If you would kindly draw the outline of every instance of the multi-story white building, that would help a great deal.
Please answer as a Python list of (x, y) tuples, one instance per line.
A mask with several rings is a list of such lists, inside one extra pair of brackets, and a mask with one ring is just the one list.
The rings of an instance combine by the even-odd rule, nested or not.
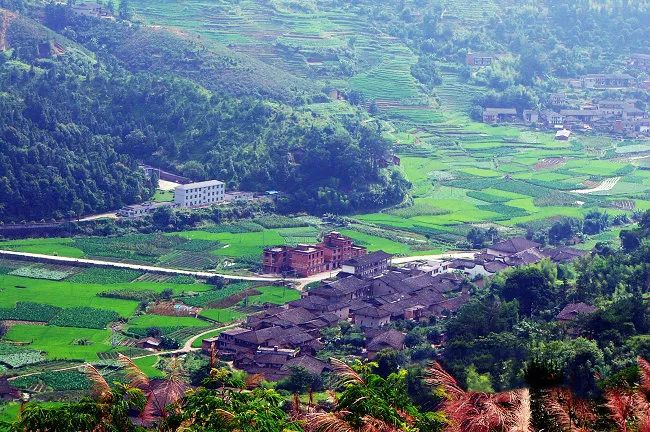
[(186, 184), (176, 187), (174, 197), (174, 202), (180, 207), (192, 207), (209, 205), (218, 203), (224, 201), (225, 197), (225, 184), (217, 179), (208, 181)]

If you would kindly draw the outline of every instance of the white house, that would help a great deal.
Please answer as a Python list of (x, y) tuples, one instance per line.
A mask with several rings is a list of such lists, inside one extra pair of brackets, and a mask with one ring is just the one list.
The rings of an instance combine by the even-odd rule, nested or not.
[(217, 179), (208, 181), (186, 184), (178, 186), (175, 190), (174, 201), (179, 207), (192, 207), (209, 205), (221, 202), (225, 200), (225, 184)]

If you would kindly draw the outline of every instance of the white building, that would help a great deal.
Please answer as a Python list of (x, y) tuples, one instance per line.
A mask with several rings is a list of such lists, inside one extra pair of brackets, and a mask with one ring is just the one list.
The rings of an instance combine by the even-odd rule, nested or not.
[(119, 210), (117, 213), (118, 216), (126, 218), (140, 218), (148, 215), (153, 213), (157, 208), (168, 206), (172, 206), (173, 204), (169, 202), (155, 203), (157, 202), (145, 202), (145, 203), (126, 206)]
[(225, 183), (215, 180), (186, 184), (178, 186), (175, 190), (174, 203), (181, 207), (192, 207), (209, 205), (218, 203), (224, 201), (225, 197)]

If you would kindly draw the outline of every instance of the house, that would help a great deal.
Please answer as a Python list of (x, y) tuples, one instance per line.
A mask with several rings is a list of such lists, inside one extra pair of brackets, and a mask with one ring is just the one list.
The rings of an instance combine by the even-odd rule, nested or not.
[(391, 316), (390, 312), (377, 307), (370, 306), (357, 311), (354, 316), (354, 323), (362, 328), (380, 328), (390, 323)]
[(184, 208), (203, 206), (216, 204), (225, 201), (225, 184), (217, 180), (211, 180), (202, 182), (183, 184), (176, 187), (174, 195), (174, 203), (178, 206)]
[(370, 294), (372, 287), (372, 282), (368, 280), (362, 279), (356, 276), (349, 276), (333, 281), (324, 281), (317, 287), (309, 291), (309, 296), (319, 296), (327, 299), (333, 302), (345, 302), (356, 299), (365, 298)]
[(557, 263), (563, 263), (570, 262), (579, 258), (586, 256), (588, 252), (564, 246), (560, 246), (560, 247), (548, 249), (543, 249), (542, 253), (554, 262)]
[(549, 101), (552, 106), (561, 106), (565, 105), (567, 101), (566, 94), (562, 93), (554, 93), (549, 96)]
[(138, 340), (135, 345), (139, 348), (149, 350), (157, 350), (161, 349), (161, 343), (162, 343), (161, 339), (152, 337), (149, 337)]
[(555, 140), (563, 141), (567, 141), (569, 140), (571, 135), (571, 131), (566, 129), (561, 129), (563, 130), (558, 130), (555, 135)]
[(487, 66), (491, 65), (493, 61), (498, 57), (493, 54), (483, 53), (476, 52), (478, 53), (467, 53), (466, 58), (465, 64), (469, 66), (480, 67)]
[(213, 349), (216, 350), (218, 346), (218, 336), (207, 338), (206, 338), (202, 340), (201, 346), (201, 350), (206, 354), (210, 355), (212, 353)]
[(522, 117), (525, 123), (538, 123), (540, 115), (539, 111), (527, 109), (523, 111)]
[(331, 271), (340, 267), (343, 261), (365, 255), (367, 252), (365, 248), (355, 245), (351, 238), (342, 235), (335, 230), (325, 235), (322, 242), (314, 245), (300, 244), (296, 247), (278, 246), (265, 249), (262, 256), (262, 266), (264, 272), (278, 274), (288, 272), (303, 277), (309, 276), (327, 271)]
[(405, 349), (405, 334), (396, 330), (391, 329), (385, 332), (383, 332), (373, 338), (368, 342), (366, 347), (367, 351), (367, 355), (370, 360), (374, 359), (379, 352), (386, 349), (390, 349), (398, 351)]
[(173, 206), (173, 204), (168, 202), (161, 202), (157, 203), (153, 202), (145, 202), (145, 203), (126, 206), (117, 211), (117, 215), (121, 217), (128, 218), (139, 218), (144, 217), (153, 213), (157, 209), (163, 207)]
[(600, 89), (607, 88), (624, 88), (631, 87), (634, 83), (634, 77), (627, 74), (592, 74), (581, 77), (581, 86), (584, 88)]
[(308, 296), (290, 303), (289, 306), (303, 308), (313, 313), (319, 314), (328, 313), (336, 315), (339, 319), (343, 320), (348, 318), (350, 311), (349, 305), (341, 301), (329, 299), (315, 295), (308, 295)]
[(0, 377), (0, 401), (12, 401), (21, 398), (22, 394), (19, 390), (11, 386), (10, 382), (9, 382), (7, 377)]
[(577, 110), (573, 109), (566, 109), (560, 111), (560, 115), (563, 116), (565, 122), (579, 122), (590, 123), (599, 119), (605, 115), (602, 111), (595, 109), (581, 109)]
[(502, 241), (488, 247), (487, 248), (486, 253), (497, 257), (506, 257), (515, 255), (523, 252), (535, 250), (541, 246), (540, 244), (522, 237), (516, 237), (514, 238)]
[(282, 371), (289, 373), (295, 368), (301, 368), (306, 370), (310, 373), (314, 375), (320, 375), (324, 372), (332, 370), (329, 364), (314, 357), (309, 355), (302, 355), (288, 359), (285, 363), (281, 368)]
[(550, 110), (545, 110), (540, 113), (540, 118), (545, 121), (548, 126), (553, 127), (562, 126), (564, 123), (564, 117), (560, 114), (554, 111)]
[(356, 257), (343, 262), (341, 266), (342, 272), (348, 274), (366, 278), (380, 274), (388, 269), (389, 263), (392, 255), (380, 250), (369, 254)]
[(629, 64), (634, 67), (639, 69), (646, 70), (650, 71), (650, 54), (644, 54), (638, 53), (634, 54), (630, 57)]
[(483, 111), (482, 118), (484, 123), (496, 123), (516, 120), (517, 112), (515, 108), (484, 108)]
[(565, 306), (562, 310), (556, 317), (557, 320), (564, 323), (568, 323), (573, 322), (581, 316), (588, 315), (593, 313), (598, 309), (593, 306), (581, 302), (579, 303), (572, 303)]

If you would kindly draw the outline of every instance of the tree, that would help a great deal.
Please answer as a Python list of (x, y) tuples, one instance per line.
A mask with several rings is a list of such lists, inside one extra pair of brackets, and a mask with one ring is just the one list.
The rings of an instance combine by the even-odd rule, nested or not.
[(624, 251), (629, 252), (635, 250), (641, 246), (641, 240), (639, 235), (637, 232), (628, 230), (621, 230), (619, 234), (619, 239), (620, 237), (622, 247)]
[(130, 20), (132, 17), (132, 11), (129, 2), (129, 0), (120, 0), (118, 8), (118, 17), (122, 20)]
[(333, 430), (363, 431), (378, 430), (393, 431), (410, 430), (416, 428), (433, 432), (441, 430), (444, 424), (443, 418), (436, 413), (421, 413), (413, 404), (408, 396), (406, 381), (407, 370), (391, 374), (385, 379), (370, 372), (374, 365), (370, 364), (363, 365), (358, 363), (353, 368), (336, 359), (330, 359), (336, 378), (335, 387), (341, 390), (332, 412), (324, 412), (308, 413), (305, 417), (307, 422), (317, 430)]
[(528, 316), (543, 310), (557, 301), (556, 297), (556, 289), (540, 268), (533, 266), (526, 266), (528, 267), (517, 268), (507, 275), (502, 292), (504, 299), (508, 301), (517, 300), (519, 304), (519, 309), (522, 314)]
[(278, 383), (278, 389), (282, 389), (290, 391), (294, 393), (304, 393), (314, 391), (321, 391), (323, 383), (320, 376), (312, 373), (303, 367), (292, 367), (290, 370), (290, 375), (286, 378)]

